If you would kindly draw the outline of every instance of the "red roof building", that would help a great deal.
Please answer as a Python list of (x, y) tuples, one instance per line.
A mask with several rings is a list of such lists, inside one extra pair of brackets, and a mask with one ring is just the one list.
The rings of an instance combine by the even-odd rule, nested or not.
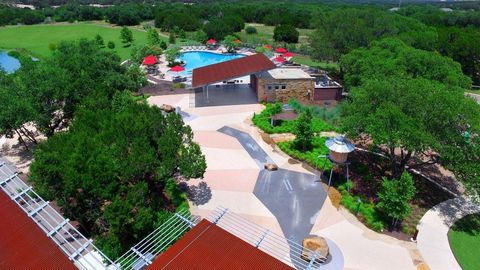
[(74, 265), (54, 243), (18, 206), (15, 202), (8, 197), (4, 192), (0, 190), (0, 269), (22, 269), (35, 269), (62, 270), (77, 269)]
[(192, 87), (195, 88), (200, 87), (219, 82), (233, 79), (276, 68), (276, 65), (263, 54), (256, 54), (244, 57), (194, 69), (192, 75)]
[(293, 268), (228, 232), (207, 220), (202, 221), (185, 234), (185, 235), (163, 253), (149, 266), (148, 270), (173, 269), (171, 270), (186, 269), (206, 270), (215, 269), (239, 269), (292, 270)]

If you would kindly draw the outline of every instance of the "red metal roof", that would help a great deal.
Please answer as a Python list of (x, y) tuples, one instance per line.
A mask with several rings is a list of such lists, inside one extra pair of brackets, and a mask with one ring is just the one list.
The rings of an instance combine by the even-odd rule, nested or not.
[(223, 269), (247, 269), (290, 270), (294, 269), (264, 252), (258, 249), (237, 237), (212, 223), (206, 220), (203, 220), (188, 232), (179, 240), (156, 259), (147, 270), (168, 269), (180, 269), (187, 270), (194, 269), (198, 270)]
[(248, 56), (215, 64), (193, 69), (192, 87), (199, 87), (214, 83), (232, 79), (272, 69), (276, 67), (274, 63), (269, 60), (264, 54), (256, 54), (254, 55)]
[(73, 264), (66, 256), (25, 213), (19, 208), (17, 204), (8, 197), (4, 192), (0, 190), (0, 269), (35, 269), (62, 270), (77, 269)]

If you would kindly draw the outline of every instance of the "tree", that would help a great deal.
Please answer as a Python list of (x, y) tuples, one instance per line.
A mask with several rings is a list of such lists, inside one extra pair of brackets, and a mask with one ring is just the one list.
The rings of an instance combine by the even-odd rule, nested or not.
[(302, 112), (296, 121), (296, 125), (293, 133), (294, 133), (296, 137), (294, 141), (294, 146), (298, 149), (302, 151), (306, 151), (311, 149), (312, 145), (313, 134), (312, 123), (312, 113), (310, 109), (308, 109)]
[(245, 29), (245, 32), (248, 34), (257, 34), (257, 29), (255, 27), (251, 26), (247, 26)]
[(231, 35), (227, 35), (224, 40), (223, 42), (228, 52), (234, 52), (237, 47), (238, 49), (239, 43), (235, 42), (239, 39), (236, 37)]
[(471, 80), (462, 73), (461, 66), (450, 58), (444, 57), (437, 53), (414, 48), (397, 39), (389, 38), (382, 39), (384, 40), (372, 42), (368, 48), (363, 48), (357, 49), (342, 57), (340, 63), (342, 69), (344, 74), (345, 85), (347, 89), (361, 85), (363, 81), (373, 78), (381, 78), (395, 76), (411, 78), (423, 78), (435, 81), (454, 87), (460, 87), (465, 89), (469, 89), (471, 85)]
[(381, 189), (378, 194), (379, 202), (377, 206), (378, 207), (383, 210), (384, 213), (392, 219), (392, 226), (396, 226), (396, 224), (410, 214), (411, 210), (410, 203), (413, 198), (414, 198), (416, 190), (413, 180), (412, 176), (404, 171), (400, 179), (389, 180), (383, 177), (383, 181)]
[(285, 24), (277, 26), (274, 29), (274, 35), (273, 37), (275, 41), (279, 42), (294, 43), (298, 43), (299, 33), (294, 26)]
[(222, 40), (226, 37), (225, 36), (233, 34), (234, 31), (232, 29), (229, 25), (225, 23), (225, 21), (219, 18), (215, 18), (205, 24), (203, 29), (209, 38), (213, 38), (217, 40)]
[(14, 86), (19, 97), (29, 103), (33, 111), (34, 118), (30, 119), (43, 134), (50, 137), (56, 132), (68, 126), (74, 116), (77, 109), (90, 96), (111, 98), (114, 92), (121, 90), (128, 90), (135, 91), (142, 85), (144, 78), (140, 81), (138, 77), (130, 77), (129, 70), (120, 65), (120, 58), (111, 51), (103, 51), (92, 41), (83, 39), (75, 42), (61, 42), (51, 56), (35, 62), (28, 59), (22, 62), (22, 68), (15, 73), (16, 78)]
[(135, 46), (132, 48), (131, 55), (131, 59), (133, 63), (141, 63), (144, 58), (145, 57), (149, 55), (160, 56), (163, 52), (161, 48), (157, 45), (146, 45), (142, 46)]
[(113, 50), (115, 47), (115, 43), (113, 41), (109, 41), (107, 45), (108, 48)]
[(159, 35), (156, 29), (152, 28), (151, 28), (147, 30), (147, 36), (148, 44), (152, 46), (156, 46), (160, 45), (161, 40)]
[(176, 184), (170, 185), (175, 177), (194, 178), (202, 178), (206, 167), (205, 158), (202, 154), (199, 147), (193, 140), (193, 134), (190, 127), (186, 126), (178, 114), (164, 115), (159, 108), (136, 102), (128, 92), (116, 92), (110, 106), (89, 106), (79, 111), (69, 130), (51, 137), (37, 148), (29, 179), (35, 183), (38, 192), (49, 199), (55, 199), (67, 217), (77, 220), (95, 239), (97, 245), (111, 258), (117, 258), (167, 219), (177, 207), (186, 204), (185, 199), (178, 202), (173, 199), (179, 191)]
[(166, 60), (167, 60), (169, 66), (172, 66), (176, 64), (176, 60), (181, 54), (181, 50), (179, 47), (175, 46), (173, 46), (165, 51)]
[(198, 30), (197, 32), (196, 30), (195, 36), (195, 40), (199, 42), (204, 44), (208, 39), (208, 38), (207, 34), (203, 31), (202, 30)]
[(120, 37), (124, 46), (125, 47), (126, 47), (130, 46), (134, 39), (133, 38), (133, 34), (131, 30), (128, 27), (124, 26), (121, 31)]
[(105, 47), (105, 45), (103, 37), (100, 35), (98, 33), (95, 37), (95, 41), (97, 45), (101, 48)]
[(175, 44), (176, 42), (176, 38), (174, 33), (172, 31), (169, 35), (169, 44)]
[[(480, 107), (472, 100), (465, 97), (461, 88), (444, 85), (438, 82), (417, 78), (394, 77), (369, 79), (359, 87), (353, 89), (350, 96), (351, 100), (342, 106), (342, 128), (352, 136), (358, 138), (368, 138), (390, 159), (392, 175), (397, 178), (404, 170), (407, 163), (416, 162), (410, 166), (439, 162), (437, 155), (432, 155), (432, 151), (438, 153), (441, 157), (446, 145), (451, 145), (456, 147), (463, 142), (461, 126), (471, 125), (473, 134), (479, 133), (480, 113)], [(411, 157), (417, 157), (414, 161)]]

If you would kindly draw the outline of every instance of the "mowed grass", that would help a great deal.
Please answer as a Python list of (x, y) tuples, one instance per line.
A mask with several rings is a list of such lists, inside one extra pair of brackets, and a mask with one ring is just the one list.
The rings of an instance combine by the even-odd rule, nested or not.
[[(244, 42), (258, 44), (270, 44), (274, 43), (273, 36), (275, 26), (267, 26), (263, 24), (253, 23), (246, 23), (245, 26), (251, 26), (257, 28), (257, 34), (247, 34), (244, 29), (243, 31), (235, 33), (240, 37), (240, 39)], [(299, 32), (299, 44), (308, 44), (309, 36), (315, 29), (297, 29)]]
[(292, 59), (292, 61), (296, 63), (326, 70), (333, 71), (339, 71), (339, 67), (338, 63), (334, 62), (319, 62), (314, 60), (309, 56), (296, 54)]
[(449, 231), (448, 236), (451, 248), (458, 262), (461, 266), (463, 270), (476, 270), (480, 269), (480, 258), (479, 254), (480, 246), (480, 214), (472, 214), (474, 215), (469, 215), (456, 222)]
[[(136, 29), (132, 29), (134, 40), (133, 45), (125, 48), (120, 39), (120, 34), (121, 28), (116, 26), (108, 25), (101, 25), (94, 23), (75, 23), (73, 24), (58, 24), (0, 27), (0, 48), (5, 49), (25, 49), (35, 57), (40, 58), (50, 55), (49, 44), (57, 44), (61, 41), (68, 40), (77, 40), (81, 38), (93, 39), (98, 34), (102, 36), (106, 45), (110, 40), (115, 43), (115, 50), (123, 61), (130, 57), (131, 47), (136, 44), (145, 44), (147, 41), (147, 35), (145, 31), (141, 31)], [(107, 47), (105, 50), (109, 50)]]

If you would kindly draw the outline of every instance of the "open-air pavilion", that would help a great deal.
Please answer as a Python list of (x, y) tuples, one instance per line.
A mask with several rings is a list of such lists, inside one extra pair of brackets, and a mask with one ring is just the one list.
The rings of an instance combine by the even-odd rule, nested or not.
[(198, 68), (193, 70), (192, 75), (192, 88), (196, 89), (195, 100), (196, 107), (242, 104), (248, 104), (257, 103), (258, 99), (256, 94), (252, 87), (250, 78), (252, 75), (276, 68), (275, 64), (262, 54), (257, 54)]

